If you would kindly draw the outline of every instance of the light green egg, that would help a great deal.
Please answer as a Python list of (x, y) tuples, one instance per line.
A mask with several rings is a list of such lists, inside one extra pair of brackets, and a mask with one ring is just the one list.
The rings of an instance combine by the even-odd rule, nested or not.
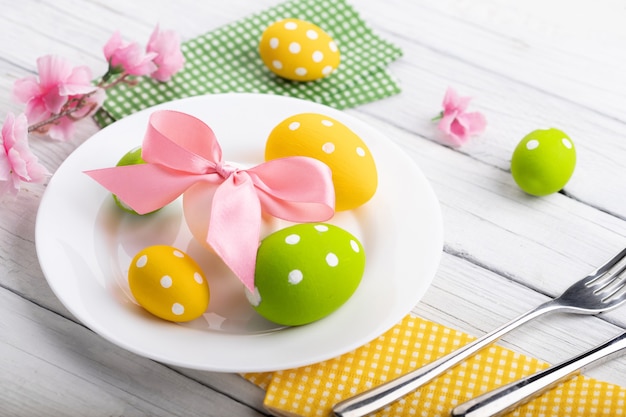
[(529, 194), (537, 196), (543, 196), (557, 192), (563, 188), (570, 179), (574, 171), (576, 163), (576, 152), (573, 142), (565, 133), (558, 129), (551, 128), (544, 130), (535, 130), (521, 140), (514, 151), (511, 162), (511, 174), (520, 188)]
[(250, 302), (258, 313), (265, 318), (276, 323), (290, 326), (307, 324), (323, 318), (335, 311), (351, 297), (361, 282), (365, 266), (365, 254), (362, 244), (352, 234), (341, 228), (330, 224), (320, 223), (297, 224), (278, 231), (268, 236), (262, 241), (258, 251), (255, 275), (255, 293), (246, 292)]
[[(125, 154), (121, 158), (115, 166), (124, 166), (140, 164), (146, 163), (141, 156), (142, 149), (140, 146), (131, 150)], [(127, 212), (139, 215), (138, 213), (119, 199), (117, 195), (113, 194), (113, 198), (117, 206)], [(146, 214), (149, 214), (159, 210), (154, 211)]]

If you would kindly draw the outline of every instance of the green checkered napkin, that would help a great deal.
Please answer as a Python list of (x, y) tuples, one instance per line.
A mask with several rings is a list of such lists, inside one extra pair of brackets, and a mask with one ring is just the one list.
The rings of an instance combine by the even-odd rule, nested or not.
[[(400, 92), (399, 86), (384, 68), (403, 54), (400, 48), (374, 34), (354, 9), (343, 0), (292, 0), (186, 42), (181, 47), (186, 60), (185, 67), (168, 82), (162, 83), (143, 76), (135, 87), (120, 85), (108, 91), (104, 107), (95, 116), (97, 122), (102, 127), (139, 110), (164, 102), (197, 95), (236, 92), (264, 93), (290, 96), (324, 104), (340, 109), (348, 108), (384, 98)], [(337, 71), (327, 78), (310, 82), (296, 82), (283, 79), (275, 75), (265, 67), (258, 53), (258, 43), (265, 28), (272, 23), (283, 18), (298, 18), (318, 25), (335, 40), (341, 50), (341, 63)]]

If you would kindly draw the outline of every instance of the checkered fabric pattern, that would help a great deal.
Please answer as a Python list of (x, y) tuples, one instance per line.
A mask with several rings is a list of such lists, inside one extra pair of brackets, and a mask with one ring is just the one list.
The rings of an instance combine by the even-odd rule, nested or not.
[[(441, 325), (410, 315), (393, 328), (373, 341), (353, 351), (333, 359), (302, 368), (265, 373), (244, 374), (244, 377), (266, 390), (265, 407), (277, 416), (327, 417), (335, 403), (428, 363), (472, 341), (473, 337)], [(455, 406), (483, 393), (546, 368), (549, 364), (496, 345), (493, 345), (399, 401), (376, 413), (376, 417), (418, 416), (425, 417), (447, 417)], [(609, 417), (626, 416), (626, 388), (595, 380), (585, 376), (577, 376), (508, 414), (509, 417)]]
[[(197, 95), (242, 92), (284, 95), (317, 102), (340, 109), (349, 108), (391, 96), (400, 92), (400, 87), (385, 68), (402, 55), (401, 49), (380, 37), (364, 22), (355, 9), (344, 0), (293, 0), (279, 5), (183, 43), (182, 50), (186, 60), (185, 67), (168, 82), (163, 83), (142, 76), (136, 86), (119, 85), (108, 91), (104, 107), (96, 114), (96, 120), (102, 127), (137, 111), (160, 103)], [(336, 41), (341, 53), (341, 63), (337, 71), (325, 78), (309, 82), (296, 82), (280, 78), (265, 67), (258, 54), (258, 43), (265, 28), (275, 21), (290, 17), (305, 20), (318, 25)]]

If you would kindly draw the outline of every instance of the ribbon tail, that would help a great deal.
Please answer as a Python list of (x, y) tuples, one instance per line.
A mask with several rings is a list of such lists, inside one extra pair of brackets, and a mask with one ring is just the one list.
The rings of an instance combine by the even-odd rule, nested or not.
[(252, 180), (246, 175), (232, 175), (216, 189), (212, 206), (207, 241), (216, 253), (250, 291), (254, 291), (254, 279), (256, 260), (260, 237), (261, 217), (261, 207)]
[(152, 164), (131, 165), (85, 171), (85, 173), (109, 191), (114, 194), (124, 203), (140, 214), (145, 214), (163, 207), (173, 201), (198, 180), (198, 176), (194, 174), (188, 174), (180, 172), (175, 173), (171, 170)]

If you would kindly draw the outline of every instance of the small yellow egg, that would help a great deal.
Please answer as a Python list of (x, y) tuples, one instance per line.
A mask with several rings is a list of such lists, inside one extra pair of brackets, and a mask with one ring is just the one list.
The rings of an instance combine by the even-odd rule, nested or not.
[(156, 245), (145, 248), (135, 255), (129, 268), (128, 277), (130, 289), (137, 302), (149, 312), (163, 319), (175, 322), (189, 321), (200, 317), (206, 310), (208, 306), (210, 295), (208, 284), (203, 272), (194, 259), (178, 249), (167, 245)]
[(292, 156), (306, 156), (314, 158), (326, 163), (331, 170), (336, 199), (335, 206), (336, 211), (350, 210), (360, 206), (370, 200), (375, 193), (378, 183), (377, 171), (374, 159), (370, 151), (361, 138), (344, 124), (326, 115), (315, 113), (302, 113), (290, 117), (282, 121), (271, 131), (266, 143), (265, 152), (265, 159), (269, 160)]
[(309, 81), (319, 79), (327, 76), (337, 69), (340, 63), (340, 53), (336, 43), (326, 32), (316, 25), (309, 22), (297, 19), (285, 19), (274, 23), (267, 27), (262, 35), (259, 45), (259, 53), (263, 62), (271, 71), (281, 77), (296, 81)]

